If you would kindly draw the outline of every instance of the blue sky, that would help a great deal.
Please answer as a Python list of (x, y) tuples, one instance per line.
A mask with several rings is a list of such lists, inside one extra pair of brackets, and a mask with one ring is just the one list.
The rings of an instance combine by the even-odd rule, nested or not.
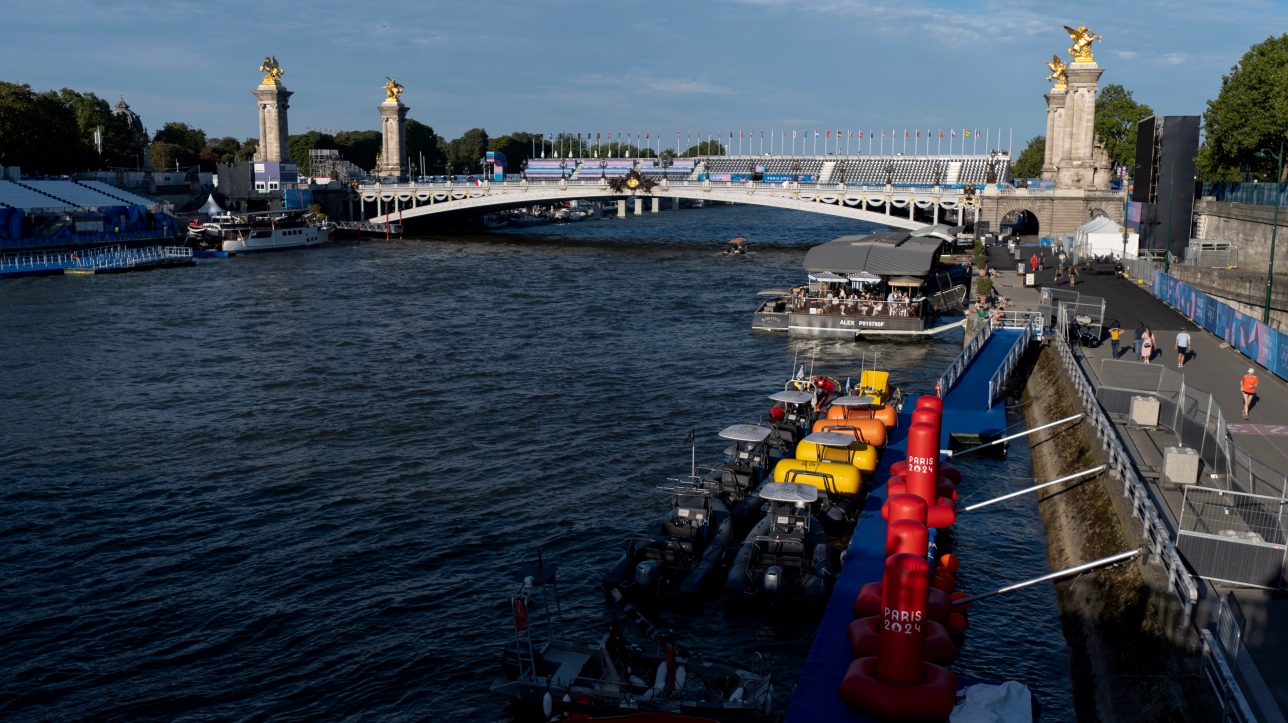
[(478, 125), (494, 136), (518, 130), (537, 132), (661, 131), (673, 141), (676, 129), (725, 132), (742, 129), (885, 129), (1014, 128), (1015, 146), (1044, 130), (1045, 61), (1070, 45), (1061, 26), (1085, 24), (1106, 39), (1095, 47), (1105, 83), (1122, 83), (1161, 114), (1200, 114), (1219, 88), (1221, 77), (1253, 43), (1288, 30), (1288, 3), (1261, 0), (1106, 2), (939, 2), (935, 0), (721, 0), (600, 3), (560, 0), (331, 2), (212, 0), (205, 2), (89, 2), (82, 0), (14, 1), (7, 5), (0, 37), (0, 78), (41, 89), (70, 87), (116, 100), (121, 93), (153, 130), (168, 120), (189, 122), (213, 135), (255, 136), (258, 128), (252, 90), (263, 55), (276, 53), (291, 91), (290, 128), (375, 129), (386, 74), (403, 84), (411, 115), (449, 138)]

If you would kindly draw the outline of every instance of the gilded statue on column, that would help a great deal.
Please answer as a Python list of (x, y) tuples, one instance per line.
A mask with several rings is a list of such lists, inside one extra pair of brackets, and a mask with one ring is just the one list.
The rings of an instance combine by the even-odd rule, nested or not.
[(262, 81), (261, 85), (280, 85), (280, 78), (284, 73), (274, 55), (272, 56), (266, 56), (259, 70), (266, 73)]
[(404, 90), (403, 86), (397, 83), (395, 79), (387, 76), (388, 83), (383, 88), (386, 92), (387, 96), (385, 100), (386, 103), (398, 103)]
[(1068, 49), (1068, 53), (1073, 57), (1075, 63), (1089, 63), (1094, 62), (1094, 56), (1091, 51), (1091, 45), (1093, 41), (1101, 40), (1102, 37), (1091, 32), (1084, 24), (1075, 29), (1065, 25), (1064, 28), (1070, 36), (1073, 45)]
[(1054, 81), (1054, 87), (1058, 89), (1066, 87), (1066, 73), (1067, 65), (1060, 59), (1058, 55), (1053, 54), (1052, 60), (1045, 64), (1052, 73), (1045, 79), (1049, 81)]

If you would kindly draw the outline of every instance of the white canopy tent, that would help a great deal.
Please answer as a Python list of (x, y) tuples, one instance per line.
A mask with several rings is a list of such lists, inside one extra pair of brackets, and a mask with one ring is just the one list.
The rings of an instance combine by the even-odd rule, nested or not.
[[(1115, 257), (1121, 257), (1124, 251), (1122, 229), (1120, 224), (1106, 217), (1101, 216), (1092, 219), (1075, 230), (1073, 247), (1082, 257), (1111, 255)], [(1138, 254), (1139, 242), (1139, 234), (1129, 232), (1126, 245), (1126, 253), (1133, 257)]]
[(208, 196), (208, 200), (198, 209), (198, 212), (212, 216), (221, 215), (225, 214), (226, 212), (215, 200), (212, 194)]

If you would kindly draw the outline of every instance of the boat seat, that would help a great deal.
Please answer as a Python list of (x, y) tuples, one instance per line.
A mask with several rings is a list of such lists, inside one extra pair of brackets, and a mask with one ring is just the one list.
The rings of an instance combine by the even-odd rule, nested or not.
[(684, 539), (691, 539), (697, 537), (697, 527), (692, 525), (678, 525), (671, 522), (666, 522), (663, 526), (663, 533), (669, 536)]

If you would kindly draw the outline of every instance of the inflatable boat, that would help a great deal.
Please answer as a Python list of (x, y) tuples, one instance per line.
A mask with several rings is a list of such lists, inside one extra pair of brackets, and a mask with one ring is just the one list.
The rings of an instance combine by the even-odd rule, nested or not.
[(667, 516), (654, 523), (629, 543), (627, 551), (603, 577), (601, 583), (606, 591), (617, 589), (632, 599), (664, 600), (690, 604), (701, 602), (705, 593), (718, 588), (732, 551), (733, 531), (727, 506), (707, 488), (691, 485), (679, 485), (662, 489), (672, 495), (671, 509)]
[(725, 585), (725, 598), (732, 602), (750, 599), (773, 603), (785, 599), (803, 599), (813, 604), (824, 605), (830, 592), (833, 575), (830, 547), (822, 526), (809, 509), (819, 499), (817, 487), (794, 483), (769, 483), (762, 487), (758, 495), (770, 505), (767, 514), (748, 534), (732, 564)]

